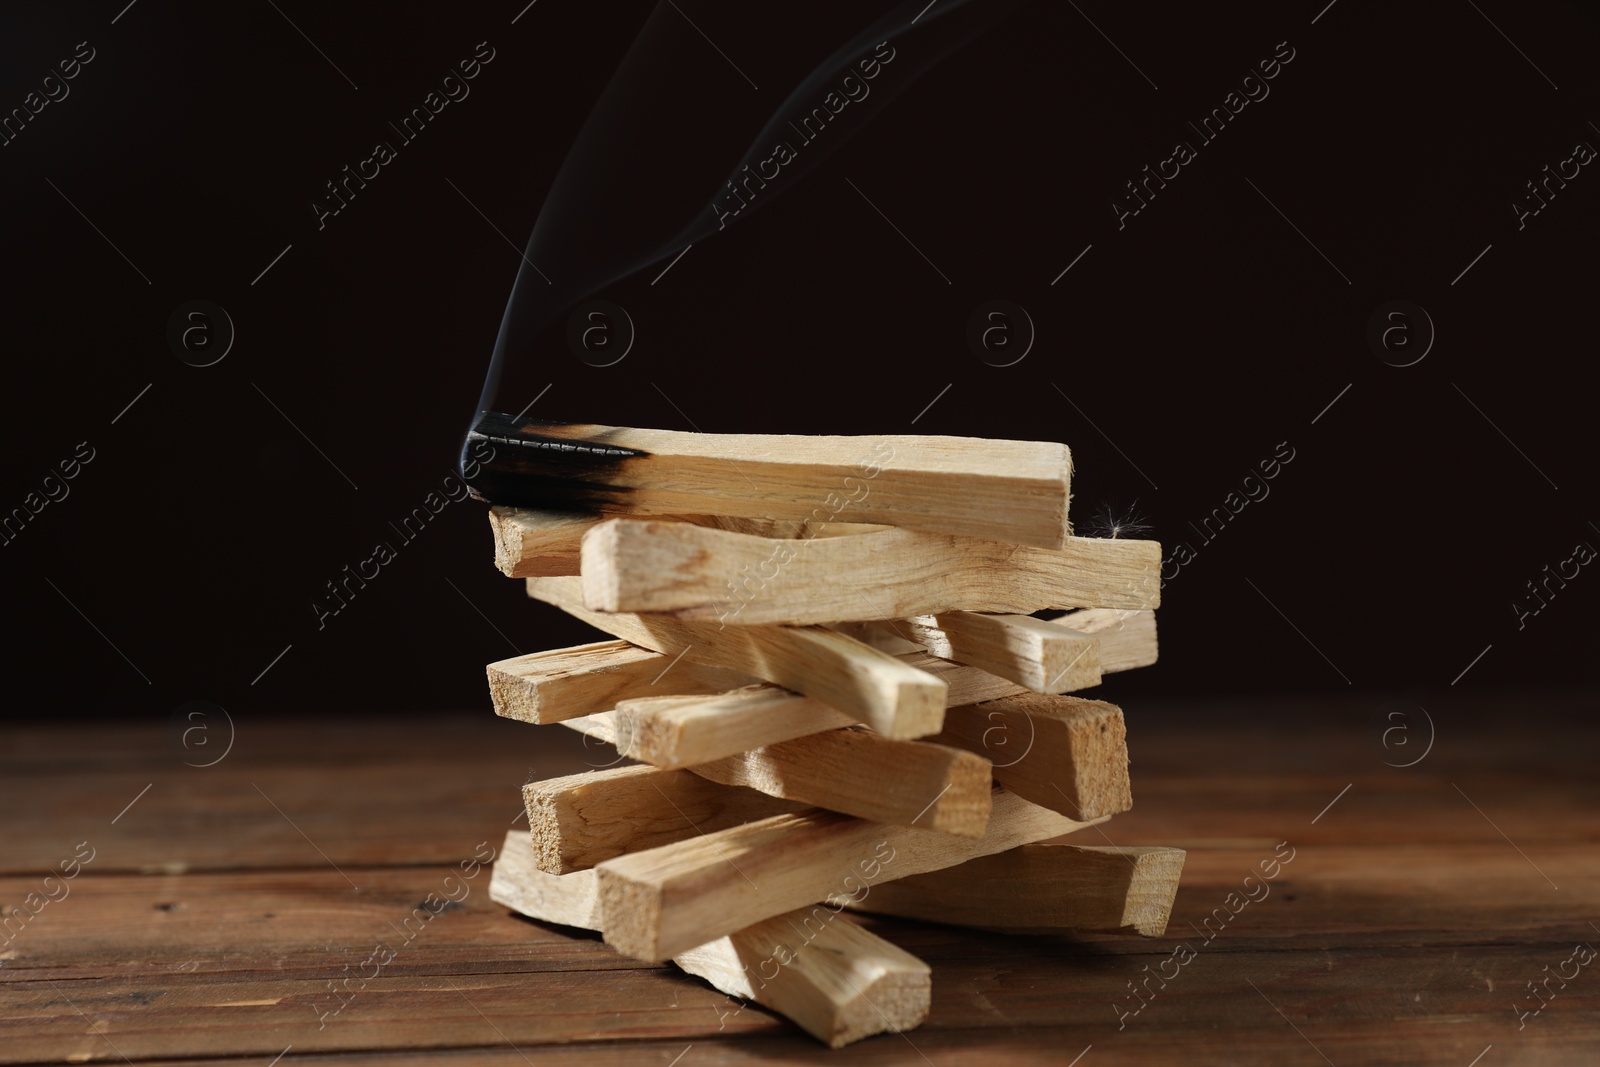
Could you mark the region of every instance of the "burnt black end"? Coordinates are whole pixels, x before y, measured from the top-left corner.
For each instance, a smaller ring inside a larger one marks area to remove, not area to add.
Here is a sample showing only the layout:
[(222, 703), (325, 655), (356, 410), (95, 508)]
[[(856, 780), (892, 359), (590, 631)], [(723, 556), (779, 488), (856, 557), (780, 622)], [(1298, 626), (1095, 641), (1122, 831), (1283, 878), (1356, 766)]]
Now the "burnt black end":
[(475, 497), (493, 504), (567, 511), (624, 507), (631, 489), (618, 483), (618, 476), (628, 462), (649, 456), (649, 452), (619, 447), (576, 434), (577, 425), (544, 421), (483, 411), (464, 440), (460, 461), (461, 476)]

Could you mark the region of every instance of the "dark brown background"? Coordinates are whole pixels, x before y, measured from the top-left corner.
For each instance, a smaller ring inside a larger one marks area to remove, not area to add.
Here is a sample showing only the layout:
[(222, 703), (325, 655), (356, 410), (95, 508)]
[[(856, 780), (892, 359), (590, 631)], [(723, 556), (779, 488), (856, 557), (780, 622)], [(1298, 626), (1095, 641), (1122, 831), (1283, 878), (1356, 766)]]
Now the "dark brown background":
[[(639, 339), (626, 361), (604, 370), (563, 358), (533, 373), (553, 385), (534, 411), (550, 417), (712, 431), (909, 432), (1061, 439), (1074, 448), (1079, 527), (1101, 507), (1135, 508), (1171, 547), (1284, 440), (1296, 460), (1166, 587), (1161, 666), (1120, 683), (1122, 698), (1355, 689), (1432, 700), (1489, 645), (1460, 687), (1522, 689), (1587, 685), (1596, 592), (1586, 571), (1519, 633), (1510, 600), (1582, 539), (1598, 546), (1590, 417), (1592, 242), (1600, 198), (1587, 169), (1520, 233), (1508, 204), (1524, 183), (1595, 132), (1593, 12), (1579, 6), (1388, 5), (1342, 0), (1311, 24), (1322, 4), (1142, 8), (1032, 3), (937, 68), (816, 174), (778, 202), (692, 250), (652, 287), (659, 265), (607, 293), (630, 309)], [(83, 39), (97, 56), (0, 156), (7, 367), (0, 508), (11, 509), (84, 439), (97, 457), (0, 555), (14, 630), (4, 658), (27, 719), (93, 712), (163, 721), (188, 699), (216, 701), (238, 720), (307, 710), (352, 715), (453, 707), (487, 715), (484, 661), (581, 637), (583, 629), (533, 605), (494, 571), (480, 507), (455, 503), (320, 632), (310, 602), (346, 564), (355, 564), (450, 471), (515, 273), (525, 241), (555, 168), (651, 4), (538, 2), (511, 25), (520, 3), (331, 8), (140, 1), (113, 22), (121, 3), (5, 9), (0, 104), (11, 108)], [(345, 211), (318, 230), (309, 201), (484, 39), (497, 58)], [(1119, 233), (1109, 201), (1283, 40), (1296, 57), (1197, 160)], [(750, 10), (741, 20), (688, 6), (717, 45), (760, 85), (763, 45), (796, 19), (848, 18), (846, 5)], [(1015, 367), (985, 366), (965, 346), (968, 313), (994, 297), (1022, 304), (1038, 326), (1036, 347)], [(180, 363), (164, 339), (172, 310), (196, 298), (226, 307), (238, 332), (230, 355), (208, 369)], [(1383, 364), (1364, 339), (1372, 310), (1395, 298), (1423, 305), (1438, 330), (1428, 358), (1407, 369)], [(682, 116), (685, 157), (718, 107)], [(729, 95), (755, 91), (709, 44)], [(627, 166), (664, 169), (682, 161), (639, 157)]]

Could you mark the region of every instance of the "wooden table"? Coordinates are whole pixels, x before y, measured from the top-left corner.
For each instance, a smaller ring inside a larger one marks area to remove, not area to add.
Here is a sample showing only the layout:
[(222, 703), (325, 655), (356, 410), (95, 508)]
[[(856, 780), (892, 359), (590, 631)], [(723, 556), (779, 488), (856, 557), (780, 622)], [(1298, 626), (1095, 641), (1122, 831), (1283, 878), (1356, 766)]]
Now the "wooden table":
[[(1191, 850), (1170, 928), (1163, 938), (1006, 938), (887, 920), (869, 925), (933, 965), (934, 997), (929, 1022), (907, 1036), (882, 1035), (833, 1054), (756, 1006), (745, 1009), (676, 969), (621, 959), (592, 935), (516, 918), (487, 898), (488, 872), (459, 866), (520, 820), (520, 783), (609, 760), (569, 731), (498, 721), (484, 709), (413, 719), (239, 721), (228, 755), (207, 768), (229, 738), (222, 721), (184, 747), (160, 726), (108, 723), (9, 727), (0, 752), (0, 919), (0, 1061), (270, 1064), (522, 1064), (899, 1063), (1212, 1064), (1600, 1063), (1600, 967), (1549, 982), (1543, 1011), (1528, 985), (1564, 969), (1579, 943), (1600, 944), (1600, 889), (1593, 697), (1498, 700), (1453, 693), (1426, 701), (1436, 741), (1418, 764), (1396, 769), (1424, 752), (1428, 729), (1417, 706), (1362, 699), (1190, 703), (1128, 708), (1136, 809), (1104, 827), (1114, 844), (1164, 843)], [(1245, 877), (1283, 841), (1294, 853), (1263, 899), (1240, 906)], [(468, 895), (434, 913), (418, 907), (453, 884)], [(371, 961), (379, 944), (395, 952), (385, 966)], [(76, 878), (45, 882), (64, 861)]]

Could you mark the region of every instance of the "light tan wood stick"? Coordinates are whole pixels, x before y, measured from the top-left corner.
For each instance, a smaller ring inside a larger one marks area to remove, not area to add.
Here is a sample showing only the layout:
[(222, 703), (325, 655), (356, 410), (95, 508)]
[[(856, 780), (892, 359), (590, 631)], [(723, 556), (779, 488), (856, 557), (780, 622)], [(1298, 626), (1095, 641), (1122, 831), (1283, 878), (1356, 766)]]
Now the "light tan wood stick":
[(894, 657), (824, 627), (720, 627), (713, 623), (687, 623), (663, 617), (591, 612), (583, 606), (578, 578), (528, 578), (528, 595), (551, 604), (616, 637), (665, 654), (755, 675), (835, 706), (888, 737), (907, 739), (935, 733), (941, 726), (947, 691), (945, 683)]
[[(693, 774), (724, 785), (745, 787), (767, 795), (880, 822), (920, 826), (970, 837), (982, 835), (991, 807), (991, 780), (989, 760), (958, 747), (887, 739), (866, 730), (840, 728), (741, 751), (721, 759), (687, 767)], [(564, 724), (615, 745), (624, 756), (633, 751), (619, 724), (628, 721), (615, 712), (569, 720)]]
[(827, 623), (842, 619), (885, 619), (961, 610), (1025, 614), (1050, 608), (1093, 607), (1152, 609), (1159, 607), (1161, 548), (1155, 541), (1071, 538), (1058, 550), (895, 528), (832, 538), (777, 540), (683, 524), (616, 518), (592, 528), (583, 538), (582, 569), (585, 603), (593, 610), (663, 613), (687, 620), (714, 620), (727, 625)]
[(597, 872), (593, 868), (565, 874), (552, 874), (538, 869), (534, 847), (527, 831), (513, 829), (507, 833), (504, 846), (493, 864), (489, 892), (491, 900), (537, 920), (598, 931), (602, 925)]
[(684, 771), (671, 771), (645, 766), (628, 766), (588, 772), (524, 785), (523, 792), (538, 868), (553, 874), (564, 874), (590, 867), (626, 852), (663, 845), (801, 808), (798, 804), (747, 789), (725, 786)]
[(894, 628), (941, 658), (976, 667), (1038, 693), (1062, 693), (1093, 687), (1101, 682), (1101, 666), (1096, 638), (1024, 615), (987, 615), (965, 610), (899, 620)]
[[(518, 578), (580, 574), (580, 542), (585, 532), (605, 519), (591, 512), (566, 512), (498, 506), (490, 507), (489, 518), (495, 546), (495, 565), (508, 576)], [(888, 528), (879, 526), (726, 516), (661, 516), (657, 521), (677, 521), (728, 531), (771, 538), (831, 536)]]
[(485, 413), (469, 437), (489, 442), (496, 456), (470, 484), (483, 496), (500, 503), (523, 503), (530, 492), (545, 500), (581, 500), (609, 514), (670, 515), (708, 514), (911, 526), (970, 536), (1003, 537), (1019, 543), (1059, 548), (1068, 532), (1067, 511), (1071, 465), (1065, 444), (910, 435), (862, 437), (710, 434), (578, 424), (552, 424)]
[[(677, 955), (674, 963), (740, 1001), (753, 1001), (787, 1016), (813, 1036), (835, 1048), (875, 1033), (911, 1029), (926, 1018), (931, 990), (930, 968), (922, 961), (865, 930), (833, 908), (818, 905), (777, 916)], [(491, 899), (530, 918), (598, 931), (602, 927), (598, 898), (598, 876), (594, 869), (556, 876), (537, 869), (526, 832), (510, 831), (494, 866), (489, 891)], [(728, 1008), (728, 1015), (742, 1011), (742, 1005)]]
[(592, 514), (577, 512), (561, 512), (494, 506), (488, 512), (494, 543), (495, 566), (509, 577), (523, 577), (577, 574), (581, 540), (584, 533), (599, 520)]
[(1121, 710), (1110, 703), (1068, 696), (1027, 693), (948, 710), (945, 731), (936, 738), (941, 743), (967, 749), (992, 761), (994, 779), (1014, 793), (1034, 803), (1083, 820), (1127, 811), (1132, 806), (1125, 724)]
[[(759, 747), (854, 724), (854, 717), (822, 702), (770, 685), (756, 685), (714, 696), (623, 699), (607, 719), (607, 741), (620, 744), (620, 750), (629, 757), (663, 767), (679, 767), (716, 760)], [(950, 703), (959, 706), (1025, 693), (1021, 686), (982, 670), (945, 661), (922, 651), (899, 656), (903, 661), (946, 681)], [(1133, 613), (1124, 625), (1095, 634), (1095, 640), (1113, 645), (1114, 669), (1121, 670), (1155, 660), (1154, 613)], [(1015, 758), (1015, 750), (999, 758), (1003, 763)], [(665, 667), (669, 657), (659, 656), (656, 662)], [(1107, 616), (1118, 613), (1105, 608)]]
[(783, 1015), (834, 1049), (877, 1033), (911, 1030), (926, 1019), (931, 997), (931, 968), (921, 960), (866, 930), (831, 908), (816, 904), (767, 919), (672, 957), (677, 966), (735, 997), (759, 1003)]
[(605, 940), (625, 954), (642, 960), (661, 960), (784, 911), (837, 894), (862, 901), (876, 883), (951, 866), (973, 858), (1081, 829), (1086, 825), (997, 789), (989, 824), (983, 836), (973, 839), (916, 828), (886, 825), (814, 809), (774, 817), (606, 861), (599, 868)]
[(1167, 926), (1185, 857), (1183, 849), (1146, 846), (1120, 847), (1038, 843), (975, 859), (956, 867), (882, 884), (857, 908), (868, 912), (1005, 933), (1030, 934), (1073, 932), (1131, 933), (1147, 937), (1161, 936)]
[(1099, 644), (1099, 655), (1102, 671), (1108, 673), (1152, 665), (1159, 658), (1155, 612), (1095, 608), (1066, 613), (1049, 620), (1053, 624), (1066, 627), (1093, 636)]
[(486, 670), (495, 714), (530, 723), (549, 723), (611, 709), (619, 702), (637, 697), (716, 694), (754, 681), (739, 672), (688, 661), (673, 662), (657, 653), (617, 639), (523, 655), (489, 664)]

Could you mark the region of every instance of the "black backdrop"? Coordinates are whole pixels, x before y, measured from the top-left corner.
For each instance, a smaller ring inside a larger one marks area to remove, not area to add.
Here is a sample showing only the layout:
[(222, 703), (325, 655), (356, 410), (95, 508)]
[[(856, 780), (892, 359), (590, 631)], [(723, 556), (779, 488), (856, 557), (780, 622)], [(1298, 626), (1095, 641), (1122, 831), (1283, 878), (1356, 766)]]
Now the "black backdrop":
[[(1065, 440), (1075, 451), (1074, 519), (1088, 533), (1099, 509), (1138, 514), (1170, 551), (1186, 540), (1195, 552), (1166, 583), (1161, 666), (1117, 681), (1118, 696), (1430, 690), (1586, 684), (1600, 581), (1584, 568), (1520, 618), (1512, 603), (1584, 542), (1600, 547), (1591, 437), (1595, 230), (1600, 182), (1585, 165), (1521, 225), (1512, 206), (1527, 182), (1600, 140), (1594, 78), (1595, 13), (1578, 5), (1311, 3), (1164, 7), (1034, 0), (936, 68), (811, 177), (752, 217), (612, 290), (638, 328), (627, 359), (604, 369), (563, 357), (531, 372), (549, 387), (532, 412), (549, 418), (713, 431), (946, 434)], [(586, 636), (495, 572), (481, 505), (455, 502), (408, 544), (390, 530), (450, 473), (525, 243), (555, 170), (651, 6), (646, 2), (329, 5), (115, 0), (3, 10), (0, 109), (43, 105), (0, 146), (6, 369), (0, 510), (45, 506), (8, 529), (0, 558), (9, 617), (7, 711), (20, 719), (83, 713), (162, 715), (195, 698), (244, 714), (486, 708), (484, 662)], [(852, 19), (851, 5), (711, 7), (682, 0), (729, 95), (764, 91), (762, 49), (790, 19)], [(495, 55), (457, 100), (320, 229), (311, 202), (482, 41)], [(969, 315), (993, 298), (1026, 308), (1037, 339), (1014, 366), (986, 364), (966, 344)], [(167, 337), (174, 311), (196, 299), (224, 308), (236, 335), (224, 359), (203, 368), (181, 361)], [(400, 548), (395, 560), (320, 629), (311, 601), (382, 539)], [(1294, 55), (1210, 144), (1189, 130), (1263, 59)], [(1208, 542), (1193, 528), (1285, 443), (1295, 457)], [(1184, 139), (1197, 157), (1121, 226), (1112, 203)], [(1387, 351), (1368, 342), (1375, 310), (1410, 302)], [(719, 113), (715, 95), (681, 118), (686, 144)], [(679, 158), (632, 158), (618, 165), (670, 169)], [(93, 50), (67, 82), (56, 65)]]

